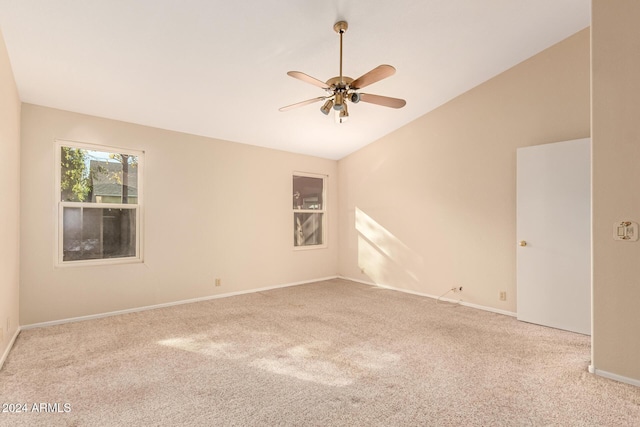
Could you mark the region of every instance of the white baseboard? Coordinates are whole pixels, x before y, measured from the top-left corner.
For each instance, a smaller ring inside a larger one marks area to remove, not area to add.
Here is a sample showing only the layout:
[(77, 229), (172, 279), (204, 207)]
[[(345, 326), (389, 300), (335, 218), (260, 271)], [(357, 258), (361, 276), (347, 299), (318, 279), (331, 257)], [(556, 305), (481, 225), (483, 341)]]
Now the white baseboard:
[(485, 306), (469, 303), (463, 301), (459, 304), (465, 306), (478, 309), (495, 313), (513, 317), (517, 317), (517, 313), (509, 311), (486, 306)]
[(461, 305), (472, 308), (483, 310), (513, 317), (518, 315), (514, 312), (508, 311), (480, 305), (469, 303), (455, 299), (445, 298), (440, 297), (420, 292), (398, 288), (391, 286), (379, 284), (367, 281), (360, 280), (343, 276), (338, 276), (342, 279), (360, 283), (367, 285), (379, 287), (392, 290), (411, 294), (430, 298), (442, 301), (454, 303), (458, 303)]
[(174, 306), (199, 302), (228, 297), (259, 292), (288, 287), (318, 282), (338, 278), (338, 276), (329, 276), (331, 277), (320, 278), (284, 284), (275, 285), (266, 287), (213, 295), (191, 299), (139, 307), (96, 314), (37, 323), (26, 325), (22, 325), (20, 329), (25, 330), (69, 323), (90, 320), (144, 311)]
[(592, 365), (589, 365), (588, 370), (591, 373), (605, 378), (610, 379), (635, 386), (640, 387), (640, 380), (627, 377), (605, 371), (597, 369)]
[(9, 342), (7, 347), (2, 355), (0, 359), (0, 369), (2, 369), (3, 365), (9, 354), (21, 330), (21, 327), (18, 327), (15, 333)]
[[(338, 278), (364, 284), (388, 289), (430, 298), (438, 299), (438, 297), (432, 295), (404, 289), (387, 286), (352, 278), (337, 275), (327, 277), (276, 285), (253, 289), (213, 295), (191, 299), (146, 306), (76, 317), (36, 323), (21, 326), (21, 330), (25, 330), (62, 324), (96, 319), (162, 308), (205, 301), (222, 298), (265, 291), (282, 288), (301, 285)], [(512, 316), (516, 316), (515, 313), (490, 307), (483, 306), (446, 298), (440, 298), (441, 301), (460, 303), (461, 305), (505, 315)]]

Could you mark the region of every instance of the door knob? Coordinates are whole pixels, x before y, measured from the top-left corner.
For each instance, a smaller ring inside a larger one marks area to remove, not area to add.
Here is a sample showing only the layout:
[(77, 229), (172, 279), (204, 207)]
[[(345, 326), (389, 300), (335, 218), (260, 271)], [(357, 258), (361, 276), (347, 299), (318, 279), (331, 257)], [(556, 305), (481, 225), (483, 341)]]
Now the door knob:
[(527, 242), (523, 240), (522, 239), (519, 243), (519, 246), (523, 247), (527, 246)]

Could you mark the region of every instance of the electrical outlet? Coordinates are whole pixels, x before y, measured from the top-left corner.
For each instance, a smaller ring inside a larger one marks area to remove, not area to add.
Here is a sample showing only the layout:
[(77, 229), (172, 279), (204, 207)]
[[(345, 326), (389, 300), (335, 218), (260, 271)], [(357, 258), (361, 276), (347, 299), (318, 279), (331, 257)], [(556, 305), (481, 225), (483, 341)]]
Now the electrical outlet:
[(215, 281), (215, 286), (221, 286), (221, 280), (220, 278), (216, 278)]
[(506, 291), (500, 291), (499, 298), (500, 301), (506, 301), (507, 299), (507, 295)]
[(463, 288), (462, 286), (458, 287), (455, 287), (451, 288), (451, 291), (455, 292), (453, 293), (461, 292)]

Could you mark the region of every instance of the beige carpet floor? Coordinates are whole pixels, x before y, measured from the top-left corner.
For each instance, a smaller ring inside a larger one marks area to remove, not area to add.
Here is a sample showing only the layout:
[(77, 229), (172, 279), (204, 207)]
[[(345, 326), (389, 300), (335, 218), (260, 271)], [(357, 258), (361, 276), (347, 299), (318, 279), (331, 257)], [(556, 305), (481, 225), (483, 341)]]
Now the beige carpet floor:
[(640, 388), (588, 374), (590, 337), (520, 322), (510, 317), (447, 303), (436, 304), (435, 300), (336, 279), (316, 283), (100, 319), (22, 331), (0, 374), (0, 404), (27, 404), (27, 413), (0, 413), (1, 426), (478, 426), (640, 426)]

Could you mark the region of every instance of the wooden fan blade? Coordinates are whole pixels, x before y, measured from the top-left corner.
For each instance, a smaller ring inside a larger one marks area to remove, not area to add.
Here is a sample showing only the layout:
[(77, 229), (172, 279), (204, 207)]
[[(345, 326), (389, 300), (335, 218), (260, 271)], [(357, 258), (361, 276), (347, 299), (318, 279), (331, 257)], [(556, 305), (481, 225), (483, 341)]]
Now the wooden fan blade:
[(288, 75), (321, 88), (323, 89), (327, 89), (329, 88), (327, 84), (326, 83), (319, 80), (304, 73), (297, 71), (290, 71), (286, 73)]
[(292, 109), (310, 104), (326, 99), (325, 97), (318, 97), (316, 98), (310, 99), (280, 108), (279, 111), (284, 112)]
[(397, 109), (406, 106), (406, 101), (402, 99), (376, 95), (360, 93), (360, 101), (366, 102)]
[(389, 77), (394, 74), (396, 70), (393, 66), (387, 65), (381, 65), (363, 75), (355, 80), (350, 84), (350, 87), (356, 89), (360, 89), (385, 78)]

